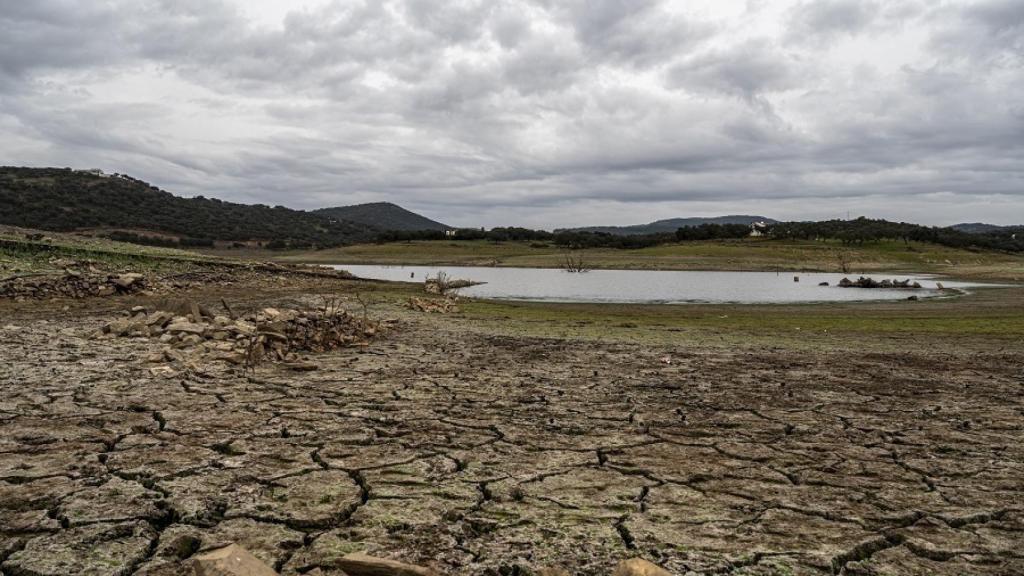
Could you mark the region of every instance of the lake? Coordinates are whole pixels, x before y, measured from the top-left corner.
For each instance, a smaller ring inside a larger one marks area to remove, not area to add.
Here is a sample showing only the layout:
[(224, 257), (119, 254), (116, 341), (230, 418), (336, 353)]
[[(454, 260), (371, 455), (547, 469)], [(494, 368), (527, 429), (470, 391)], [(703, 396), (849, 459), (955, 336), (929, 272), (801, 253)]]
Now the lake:
[[(910, 279), (921, 283), (922, 289), (871, 289), (841, 288), (834, 286), (845, 276), (855, 280), (861, 274), (694, 271), (608, 270), (593, 270), (583, 273), (571, 273), (558, 269), (495, 267), (435, 266), (342, 265), (333, 266), (363, 278), (421, 283), (443, 271), (450, 279), (464, 279), (486, 283), (458, 290), (459, 295), (478, 298), (557, 302), (620, 303), (792, 303), (897, 300), (916, 295), (922, 298), (943, 294), (937, 289), (936, 279), (927, 275), (873, 274), (874, 279)], [(983, 284), (942, 280), (944, 287), (963, 289), (984, 286)], [(822, 282), (829, 282), (829, 287), (818, 286)]]

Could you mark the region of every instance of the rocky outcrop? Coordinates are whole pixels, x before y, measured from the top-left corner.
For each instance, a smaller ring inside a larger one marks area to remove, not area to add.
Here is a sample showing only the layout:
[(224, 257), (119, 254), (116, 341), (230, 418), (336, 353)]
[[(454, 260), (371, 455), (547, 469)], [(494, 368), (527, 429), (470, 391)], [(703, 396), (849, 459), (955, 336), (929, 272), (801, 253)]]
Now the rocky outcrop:
[(837, 285), (843, 288), (870, 288), (893, 289), (920, 289), (923, 287), (917, 282), (913, 282), (909, 279), (900, 281), (898, 280), (885, 279), (877, 281), (869, 277), (859, 277), (856, 281), (852, 281), (848, 278), (844, 277)]

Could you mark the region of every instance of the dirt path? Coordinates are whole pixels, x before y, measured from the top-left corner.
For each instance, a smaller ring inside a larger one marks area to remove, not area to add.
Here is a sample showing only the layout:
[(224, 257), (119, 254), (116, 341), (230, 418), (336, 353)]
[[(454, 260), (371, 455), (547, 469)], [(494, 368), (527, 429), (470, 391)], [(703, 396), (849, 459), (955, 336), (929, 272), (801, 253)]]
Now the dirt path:
[(678, 574), (1024, 574), (1024, 349), (978, 354), (947, 347), (880, 352), (698, 349), (490, 336), (458, 330), (456, 325), (410, 314), (402, 331), (366, 350), (319, 356), (320, 370), (300, 375), (267, 367), (250, 376), (217, 364), (169, 377), (153, 374), (144, 359), (161, 344), (145, 339), (84, 340), (109, 315), (54, 319), (15, 316), (0, 322), (0, 568), (5, 574), (181, 574), (182, 561), (201, 548), (237, 541), (286, 575), (303, 574), (317, 567), (332, 575), (331, 560), (358, 548), (459, 574), (524, 574), (543, 566), (562, 565), (575, 574), (606, 574), (618, 558), (644, 556)]

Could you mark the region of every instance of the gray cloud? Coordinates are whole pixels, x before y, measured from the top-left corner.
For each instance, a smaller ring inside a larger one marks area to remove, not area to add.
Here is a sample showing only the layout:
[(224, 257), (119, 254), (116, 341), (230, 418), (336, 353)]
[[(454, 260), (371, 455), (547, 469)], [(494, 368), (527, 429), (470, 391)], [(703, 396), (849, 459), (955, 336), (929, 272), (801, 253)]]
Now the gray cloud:
[(584, 219), (613, 223), (679, 214), (745, 212), (754, 207), (776, 217), (814, 217), (858, 213), (940, 222), (967, 219), (1013, 220), (1024, 213), (1024, 107), (1011, 96), (1024, 90), (1024, 8), (1012, 0), (987, 0), (937, 4), (913, 1), (810, 0), (779, 3), (738, 2), (739, 19), (717, 2), (696, 7), (668, 1), (431, 0), (336, 0), (283, 14), (270, 25), (248, 19), (249, 4), (224, 0), (115, 0), (103, 3), (0, 0), (0, 129), (0, 157), (9, 164), (97, 166), (142, 177), (175, 192), (306, 208), (378, 200), (392, 200), (456, 224), (562, 226)]

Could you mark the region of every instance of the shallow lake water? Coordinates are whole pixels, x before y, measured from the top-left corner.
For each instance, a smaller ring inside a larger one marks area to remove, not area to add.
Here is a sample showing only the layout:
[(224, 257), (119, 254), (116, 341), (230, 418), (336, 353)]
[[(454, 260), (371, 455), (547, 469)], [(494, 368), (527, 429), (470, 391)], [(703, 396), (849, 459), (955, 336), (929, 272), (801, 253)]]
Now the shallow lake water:
[[(458, 290), (459, 295), (480, 298), (558, 302), (625, 303), (786, 303), (897, 300), (916, 295), (922, 298), (943, 294), (937, 289), (937, 280), (931, 276), (881, 273), (866, 275), (877, 279), (910, 279), (921, 284), (923, 289), (874, 289), (840, 288), (835, 285), (845, 276), (854, 281), (862, 274), (766, 272), (611, 270), (593, 270), (582, 273), (572, 273), (558, 269), (494, 267), (357, 265), (333, 265), (362, 278), (422, 283), (427, 277), (435, 277), (442, 271), (450, 279), (462, 279), (486, 283)], [(983, 284), (940, 280), (945, 287), (963, 289), (983, 286)], [(818, 286), (822, 282), (829, 282), (829, 287)]]

